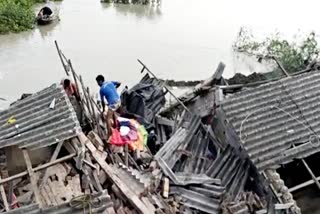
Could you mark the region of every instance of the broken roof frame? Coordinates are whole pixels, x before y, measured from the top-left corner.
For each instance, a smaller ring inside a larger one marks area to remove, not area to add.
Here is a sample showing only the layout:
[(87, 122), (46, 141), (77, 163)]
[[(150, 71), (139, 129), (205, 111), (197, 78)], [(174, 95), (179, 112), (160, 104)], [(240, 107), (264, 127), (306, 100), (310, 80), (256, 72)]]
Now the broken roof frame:
[[(183, 127), (178, 127), (176, 131), (158, 152), (155, 157), (160, 167), (166, 176), (168, 176), (176, 187), (170, 187), (173, 188), (172, 193), (177, 193), (182, 197), (183, 203), (186, 207), (197, 209), (209, 213), (216, 213), (220, 208), (222, 198), (227, 197), (232, 200), (236, 198), (243, 189), (249, 175), (249, 167), (251, 171), (254, 167), (252, 163), (244, 152), (238, 152), (232, 147), (228, 145), (224, 147), (220, 147), (221, 144), (216, 143), (215, 136), (209, 138), (214, 142), (214, 146), (219, 150), (221, 149), (222, 153), (216, 153), (218, 155), (212, 163), (208, 162), (203, 162), (202, 158), (205, 158), (203, 152), (207, 150), (208, 145), (203, 137), (199, 136), (199, 130), (203, 129), (204, 133), (211, 135), (201, 124), (199, 116), (193, 115), (187, 124), (187, 128)], [(210, 200), (209, 198), (214, 195), (215, 200), (210, 202), (210, 206), (202, 201)], [(259, 188), (266, 190), (266, 183), (262, 182)], [(262, 176), (257, 174), (254, 175), (257, 180), (263, 180)], [(187, 159), (181, 157), (187, 155)], [(265, 192), (265, 194), (271, 194), (271, 190), (269, 193)], [(199, 139), (196, 141), (191, 141), (194, 139)], [(182, 161), (186, 162), (178, 163)]]
[[(218, 107), (218, 110), (214, 110), (215, 114), (220, 111), (220, 115), (226, 114), (222, 112), (220, 106), (224, 107), (224, 102), (234, 103), (233, 97), (237, 97), (238, 94), (244, 94), (250, 91), (254, 91), (260, 88), (270, 88), (270, 86), (282, 83), (284, 93), (287, 99), (294, 104), (290, 104), (299, 110), (295, 112), (301, 112), (301, 107), (299, 106), (302, 98), (309, 100), (311, 108), (315, 108), (316, 104), (316, 97), (319, 90), (314, 90), (313, 84), (318, 81), (319, 71), (316, 69), (308, 68), (308, 69), (293, 74), (289, 77), (244, 85), (233, 85), (219, 86), (209, 89), (206, 98), (212, 99), (212, 106)], [(299, 142), (295, 143), (289, 142), (293, 145), (289, 150), (292, 157), (286, 157), (286, 160), (282, 162), (278, 160), (278, 164), (285, 164), (291, 161), (293, 157), (298, 157), (306, 168), (312, 179), (290, 189), (292, 191), (302, 188), (315, 182), (320, 188), (319, 178), (316, 177), (304, 159), (306, 157), (312, 154), (318, 153), (319, 146), (320, 146), (317, 139), (319, 138), (317, 134), (314, 134), (314, 128), (307, 123), (307, 125), (304, 124), (304, 114), (301, 119), (291, 115), (291, 112), (288, 113), (286, 107), (279, 107), (274, 104), (270, 107), (263, 106), (264, 112), (268, 111), (277, 111), (282, 113), (286, 116), (291, 118), (291, 120), (296, 121), (297, 124), (310, 131), (315, 136), (304, 142)], [(220, 125), (214, 127), (220, 129), (220, 133), (227, 129), (231, 130), (230, 134), (222, 136), (230, 138), (226, 142), (233, 142), (233, 139), (238, 137), (239, 129), (237, 133), (233, 131), (234, 130), (232, 122), (228, 122), (233, 118), (222, 116), (220, 119)], [(289, 88), (298, 87), (298, 90), (294, 91), (294, 95), (302, 91), (306, 90), (309, 92), (313, 90), (314, 92), (304, 97), (303, 96), (297, 101), (291, 98), (290, 97), (292, 92), (286, 88), (285, 83), (292, 81), (295, 83), (289, 84)], [(226, 92), (230, 92), (230, 90), (242, 88), (247, 86), (249, 87), (254, 86), (258, 86), (254, 88), (247, 88), (224, 99), (220, 99), (219, 93), (214, 93), (214, 91)], [(196, 99), (191, 100), (191, 102), (187, 103), (189, 109), (191, 107), (201, 106), (197, 100), (202, 96), (196, 96)], [(235, 145), (232, 146), (235, 146), (239, 148), (244, 148), (243, 144)], [(253, 117), (257, 117), (254, 114), (262, 110), (259, 109), (252, 113)], [(259, 99), (258, 94), (249, 99)], [(277, 165), (272, 164), (266, 167), (277, 167)], [(247, 98), (244, 98), (242, 103), (246, 104)], [(238, 112), (235, 108), (233, 113), (237, 114)], [(258, 165), (262, 171), (265, 169)], [(247, 115), (250, 120), (251, 115), (247, 114)], [(203, 111), (192, 111), (197, 113)], [(303, 110), (309, 107), (302, 107)], [(260, 90), (261, 94), (265, 92)], [(308, 84), (306, 88), (304, 84)], [(307, 114), (308, 117), (311, 114)], [(246, 110), (245, 106), (243, 109)], [(304, 150), (308, 149), (308, 151)]]

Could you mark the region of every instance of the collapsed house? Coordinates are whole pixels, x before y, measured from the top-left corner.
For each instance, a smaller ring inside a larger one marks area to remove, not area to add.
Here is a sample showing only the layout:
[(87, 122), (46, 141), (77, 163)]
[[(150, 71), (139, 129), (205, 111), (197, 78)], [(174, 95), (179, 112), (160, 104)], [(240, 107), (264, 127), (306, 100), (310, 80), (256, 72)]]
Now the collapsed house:
[[(139, 83), (122, 94), (123, 111), (121, 116), (138, 121), (146, 129), (148, 137), (146, 143), (142, 147), (132, 148), (127, 144), (113, 145), (108, 140), (105, 121), (100, 117), (100, 109), (85, 86), (81, 77), (73, 70), (71, 62), (67, 60), (57, 45), (58, 52), (67, 74), (71, 73), (74, 81), (82, 95), (82, 102), (77, 105), (65, 92), (61, 85), (55, 84), (15, 103), (6, 110), (0, 112), (1, 125), (0, 132), (1, 169), (0, 188), (2, 211), (9, 213), (115, 213), (123, 214), (136, 213), (220, 213), (224, 214), (265, 213), (302, 213), (291, 193), (315, 184), (320, 188), (318, 176), (310, 166), (308, 158), (318, 154), (320, 146), (317, 131), (318, 93), (319, 71), (314, 71), (289, 77), (268, 83), (264, 82), (249, 88), (244, 85), (230, 86), (222, 76), (225, 65), (221, 62), (212, 77), (200, 83), (191, 91), (185, 94), (171, 106), (165, 109), (165, 95), (172, 92), (166, 86), (164, 82), (146, 74)], [(305, 167), (311, 178), (301, 183), (289, 179), (294, 173), (286, 166), (298, 161)], [(151, 71), (139, 61), (143, 66), (142, 71)], [(293, 186), (286, 186), (288, 182)]]
[[(157, 194), (152, 194), (147, 191), (152, 183), (150, 179), (152, 175), (148, 178), (143, 179), (139, 167), (135, 170), (127, 167), (118, 160), (115, 165), (107, 163), (109, 158), (117, 158), (113, 155), (109, 156), (104, 150), (104, 144), (98, 135), (93, 130), (86, 136), (81, 129), (73, 107), (62, 86), (56, 84), (16, 103), (6, 110), (0, 113), (3, 124), (2, 129), (1, 148), (4, 149), (6, 160), (1, 171), (1, 184), (0, 188), (3, 207), (7, 213), (113, 213), (127, 213), (133, 209), (132, 213), (147, 213), (151, 210), (156, 211), (155, 204), (162, 209), (167, 206)], [(122, 203), (128, 203), (129, 208)]]
[[(186, 97), (183, 97), (184, 103), (191, 111), (209, 121), (216, 137), (222, 144), (228, 144), (237, 150), (243, 151), (261, 175), (267, 179), (277, 203), (283, 204), (275, 207), (286, 207), (290, 213), (317, 213), (318, 207), (318, 199), (313, 199), (317, 194), (309, 191), (316, 189), (309, 185), (319, 186), (319, 172), (316, 166), (318, 160), (319, 146), (318, 123), (319, 94), (318, 90), (319, 84), (319, 72), (316, 68), (303, 72), (299, 72), (288, 77), (281, 79), (246, 85), (232, 85), (222, 84), (203, 89), (203, 94), (197, 94), (195, 90)], [(181, 105), (179, 109), (165, 109), (161, 114), (175, 118), (181, 111)], [(301, 209), (297, 206), (296, 199)], [(297, 177), (297, 171), (301, 172)]]
[[(294, 162), (302, 167), (298, 168), (305, 174), (304, 179), (295, 183), (288, 183), (290, 193), (284, 194), (282, 200), (284, 201), (292, 199), (291, 193), (301, 190), (309, 185), (314, 184), (319, 188), (319, 182), (315, 173), (317, 172), (316, 168), (311, 168), (312, 160), (307, 157), (317, 157), (320, 149), (319, 140), (319, 129), (318, 120), (319, 114), (318, 110), (320, 105), (318, 88), (320, 75), (318, 70), (295, 76), (286, 78), (237, 93), (227, 99), (221, 105), (227, 120), (234, 128), (241, 141), (243, 147), (248, 153), (250, 158), (257, 167), (259, 171), (264, 172), (268, 175), (270, 180), (274, 179), (275, 170), (281, 171)], [(283, 177), (296, 177), (294, 171), (288, 171), (283, 173)], [(300, 206), (304, 206), (302, 200)]]

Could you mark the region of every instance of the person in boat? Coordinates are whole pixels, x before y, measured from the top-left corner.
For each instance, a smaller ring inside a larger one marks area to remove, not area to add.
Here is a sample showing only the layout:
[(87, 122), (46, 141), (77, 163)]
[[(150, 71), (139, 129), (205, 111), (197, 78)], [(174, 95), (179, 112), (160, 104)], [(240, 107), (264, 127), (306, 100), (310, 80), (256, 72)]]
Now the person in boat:
[(38, 15), (40, 19), (41, 18), (47, 18), (52, 14), (52, 10), (48, 7), (43, 7), (40, 11)]
[(79, 93), (75, 84), (73, 83), (68, 79), (63, 79), (61, 82), (61, 86), (62, 84), (65, 91), (68, 96), (69, 97), (73, 97), (71, 96), (75, 97), (78, 102), (80, 102), (81, 101)]
[[(108, 135), (111, 136), (112, 132), (113, 119), (114, 113), (115, 112), (119, 110), (121, 106), (121, 102), (120, 97), (117, 91), (117, 89), (121, 84), (120, 82), (114, 81), (105, 81), (105, 79), (103, 75), (98, 75), (96, 78), (97, 84), (99, 85), (100, 89), (100, 95), (103, 113), (103, 115), (105, 118), (107, 122)], [(108, 109), (107, 113), (106, 111), (105, 113), (105, 106), (106, 108), (105, 100), (107, 101)]]

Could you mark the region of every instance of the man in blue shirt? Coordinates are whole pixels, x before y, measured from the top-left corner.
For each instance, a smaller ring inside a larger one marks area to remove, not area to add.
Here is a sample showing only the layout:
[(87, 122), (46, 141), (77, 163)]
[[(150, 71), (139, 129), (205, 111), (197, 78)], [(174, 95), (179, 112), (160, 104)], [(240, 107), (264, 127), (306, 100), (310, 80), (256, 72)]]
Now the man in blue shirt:
[(108, 106), (111, 110), (116, 111), (120, 106), (120, 97), (117, 91), (117, 89), (121, 84), (120, 82), (112, 81), (105, 81), (105, 80), (104, 76), (100, 75), (99, 74), (96, 78), (96, 80), (98, 84), (100, 87), (100, 94), (103, 111), (105, 111), (105, 99), (107, 100)]

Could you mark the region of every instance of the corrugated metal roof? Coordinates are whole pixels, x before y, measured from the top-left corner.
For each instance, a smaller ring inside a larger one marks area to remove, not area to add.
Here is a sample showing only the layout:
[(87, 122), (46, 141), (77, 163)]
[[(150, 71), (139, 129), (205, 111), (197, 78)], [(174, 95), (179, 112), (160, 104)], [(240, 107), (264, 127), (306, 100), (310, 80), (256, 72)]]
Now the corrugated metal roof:
[[(200, 118), (194, 115), (191, 119), (187, 128), (180, 127), (158, 152), (155, 157), (165, 175), (169, 177), (174, 184), (178, 186), (170, 192), (178, 194), (183, 198), (183, 205), (195, 209), (210, 213), (217, 213), (221, 202), (222, 195), (225, 195), (232, 200), (236, 198), (239, 193), (243, 191), (249, 175), (251, 163), (246, 154), (240, 151), (236, 151), (233, 147), (229, 145), (219, 154), (212, 154), (209, 150), (209, 144), (212, 143), (217, 146), (212, 132), (208, 132), (205, 126), (200, 123)], [(211, 204), (208, 206), (209, 200)]]
[[(198, 187), (198, 189), (192, 190), (193, 189), (188, 189), (181, 187), (171, 187), (170, 190), (170, 194), (179, 195), (182, 197), (182, 201), (183, 205), (192, 208), (208, 213), (212, 214), (216, 214), (219, 213), (221, 200), (223, 192), (223, 190), (219, 192), (214, 192), (215, 194), (211, 194), (214, 193), (208, 189), (204, 189), (204, 187)], [(203, 190), (202, 193), (199, 189)]]
[(260, 171), (261, 170), (290, 162), (295, 158), (302, 158), (311, 155), (320, 151), (319, 135), (320, 131), (320, 73), (316, 71), (315, 72), (307, 73), (294, 77), (290, 77), (239, 92), (228, 98), (223, 102), (222, 107), (226, 114), (227, 119), (234, 127), (249, 155)]
[(228, 146), (218, 157), (210, 166), (206, 173), (209, 177), (221, 179), (222, 185), (226, 187), (227, 194), (233, 199), (243, 190), (249, 174), (249, 170), (250, 164), (248, 160), (244, 159), (237, 155), (232, 147)]
[[(81, 130), (81, 129), (72, 105), (63, 88), (59, 84), (55, 84), (41, 91), (36, 93), (29, 97), (16, 103), (9, 108), (1, 112), (0, 113), (0, 148), (17, 145), (21, 148), (35, 149), (47, 146), (76, 136)], [(48, 108), (54, 99), (55, 101), (54, 109)], [(12, 123), (7, 121), (11, 119)]]

